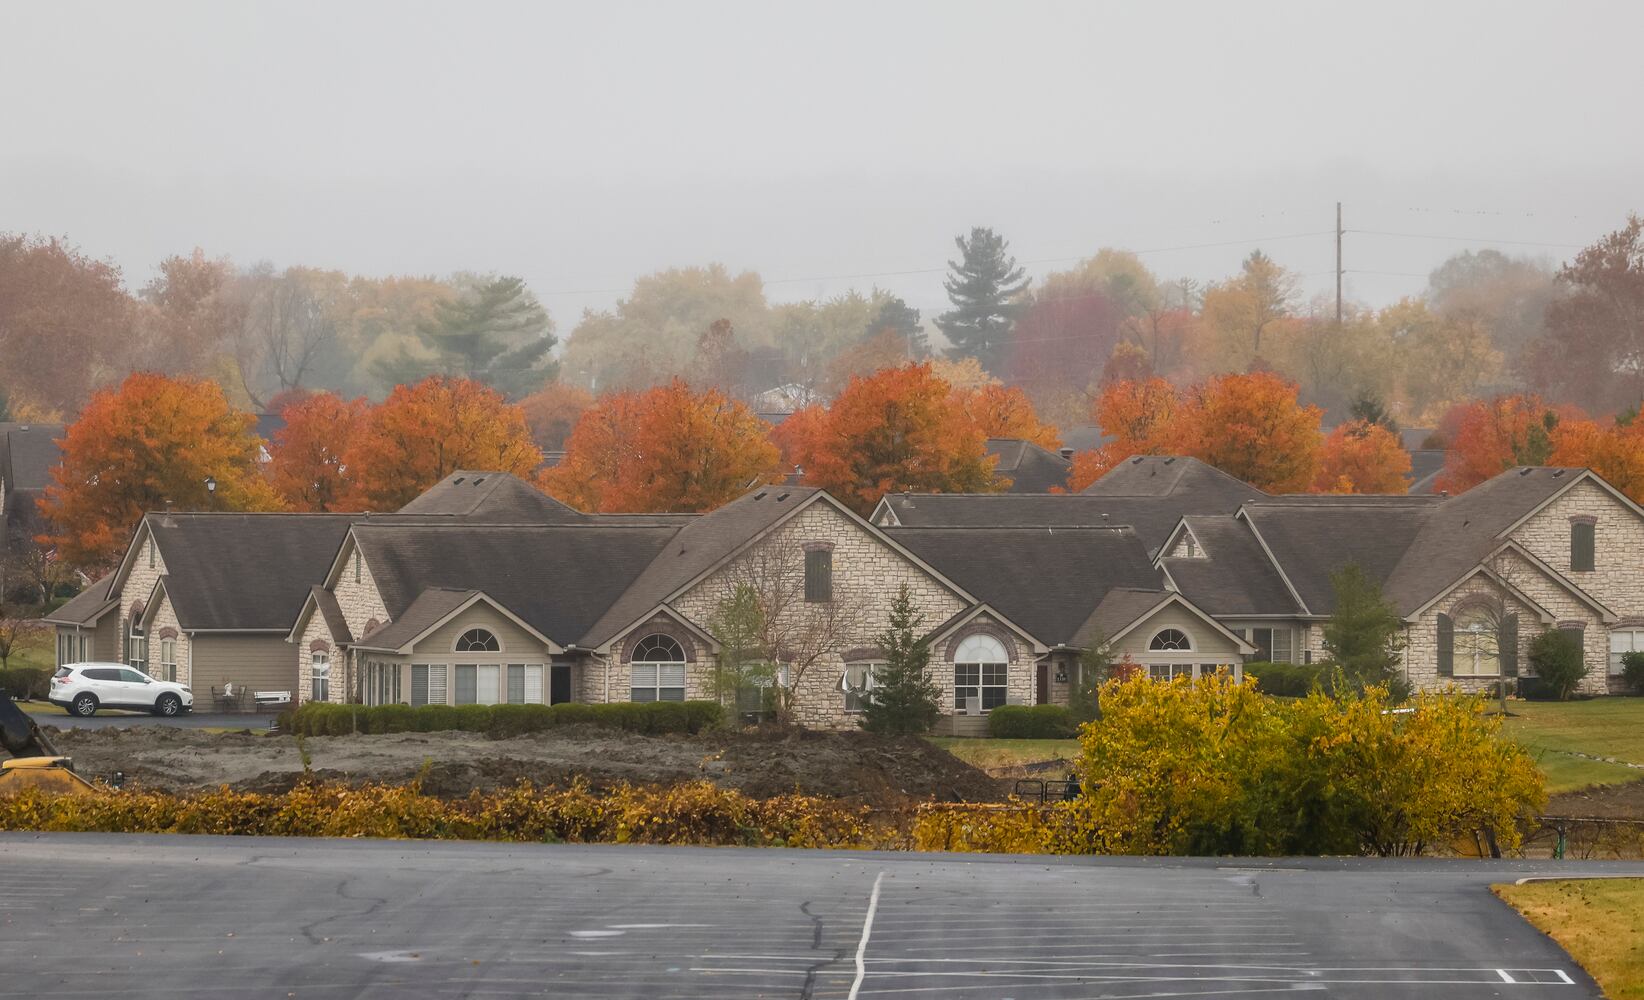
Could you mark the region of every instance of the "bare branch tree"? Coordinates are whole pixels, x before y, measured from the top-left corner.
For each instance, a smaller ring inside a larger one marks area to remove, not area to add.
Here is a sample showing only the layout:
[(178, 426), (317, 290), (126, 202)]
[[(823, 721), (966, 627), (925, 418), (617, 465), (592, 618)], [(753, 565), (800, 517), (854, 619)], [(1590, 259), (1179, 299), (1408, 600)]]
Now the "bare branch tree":
[(278, 275), (265, 262), (240, 277), (241, 320), (235, 335), (235, 354), (244, 390), (260, 410), (268, 399), (283, 391), (300, 387), (338, 337), (331, 274), (292, 267)]
[(860, 642), (871, 620), (866, 600), (834, 590), (829, 601), (807, 600), (805, 581), (805, 553), (801, 544), (779, 540), (757, 545), (734, 562), (726, 573), (730, 591), (746, 588), (760, 610), (754, 625), (758, 647), (770, 654), (779, 665), (774, 678), (778, 715), (785, 721), (792, 720), (796, 695), (806, 678), (824, 659)]

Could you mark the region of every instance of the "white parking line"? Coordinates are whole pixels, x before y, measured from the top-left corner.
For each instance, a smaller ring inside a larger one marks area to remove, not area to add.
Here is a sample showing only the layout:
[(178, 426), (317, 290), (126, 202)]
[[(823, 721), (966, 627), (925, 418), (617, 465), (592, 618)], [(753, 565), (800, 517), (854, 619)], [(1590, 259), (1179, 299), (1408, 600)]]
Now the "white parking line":
[(855, 958), (856, 974), (848, 995), (848, 1000), (856, 1000), (866, 975), (865, 955), (880, 897), (881, 887), (885, 872), (881, 870), (876, 876), (872, 889)]

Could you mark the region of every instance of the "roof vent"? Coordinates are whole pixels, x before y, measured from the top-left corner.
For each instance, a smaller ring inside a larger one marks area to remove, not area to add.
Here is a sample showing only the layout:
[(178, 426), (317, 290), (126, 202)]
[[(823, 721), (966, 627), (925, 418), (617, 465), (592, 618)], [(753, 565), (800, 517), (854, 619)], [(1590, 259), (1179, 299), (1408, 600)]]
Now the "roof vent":
[(779, 493), (775, 498), (777, 502), (781, 502), (786, 500), (791, 494), (787, 492)]
[(1068, 447), (1063, 447), (1058, 450), (1061, 457), (1065, 459), (1071, 459), (1075, 453), (1075, 449)]
[(1533, 470), (1529, 467), (1525, 467), (1520, 469), (1519, 473), (1521, 477), (1529, 475)]
[(765, 498), (768, 492), (763, 490), (754, 494), (753, 497), (754, 500), (761, 500)]
[(1175, 457), (1168, 457), (1163, 460), (1163, 464), (1167, 466), (1171, 464), (1175, 461)]
[(1144, 456), (1137, 456), (1131, 460), (1131, 464), (1135, 465), (1140, 464), (1144, 461)]
[(453, 485), (461, 485), (464, 481), (466, 477), (459, 476), (453, 480)]
[(1559, 478), (1564, 474), (1565, 470), (1563, 469), (1556, 469), (1552, 474), (1552, 478)]
[(473, 485), (477, 486), (481, 484), (485, 481), (485, 477), (479, 477), (474, 480)]

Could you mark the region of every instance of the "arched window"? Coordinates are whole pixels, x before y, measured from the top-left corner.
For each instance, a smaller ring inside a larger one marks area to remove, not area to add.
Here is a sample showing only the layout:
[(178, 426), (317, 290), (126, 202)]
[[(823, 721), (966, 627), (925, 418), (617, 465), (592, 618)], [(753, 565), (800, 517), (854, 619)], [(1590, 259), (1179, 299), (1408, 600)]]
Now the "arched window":
[(1454, 620), (1454, 673), (1458, 675), (1497, 676), (1501, 670), (1500, 642), (1495, 617), (1489, 610), (1477, 606), (1458, 611)]
[(466, 631), (458, 638), (455, 648), (455, 652), (495, 652), (500, 651), (500, 643), (496, 636), (487, 629), (479, 628), (474, 628)]
[(635, 702), (685, 701), (686, 663), (684, 649), (677, 640), (667, 635), (658, 633), (645, 636), (635, 644), (631, 666), (631, 700)]
[(144, 604), (139, 603), (134, 605), (131, 611), (127, 641), (127, 662), (130, 667), (141, 672), (147, 673), (147, 640), (141, 623), (145, 612)]
[(1183, 630), (1172, 628), (1166, 628), (1157, 633), (1150, 642), (1149, 647), (1150, 651), (1191, 651), (1192, 645), (1189, 637)]
[(973, 634), (960, 641), (954, 655), (954, 673), (955, 711), (959, 714), (983, 713), (1006, 703), (1008, 667), (1008, 655), (1002, 643), (995, 637), (985, 634)]

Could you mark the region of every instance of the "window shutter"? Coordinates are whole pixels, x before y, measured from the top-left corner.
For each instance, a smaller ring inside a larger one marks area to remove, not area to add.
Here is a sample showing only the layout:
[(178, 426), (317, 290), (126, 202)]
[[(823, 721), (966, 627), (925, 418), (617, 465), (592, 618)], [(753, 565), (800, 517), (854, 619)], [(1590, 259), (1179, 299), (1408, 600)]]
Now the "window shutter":
[(1503, 677), (1516, 677), (1519, 673), (1518, 650), (1518, 637), (1519, 615), (1515, 613), (1505, 616), (1501, 626), (1501, 632), (1498, 638), (1498, 647)]
[(1588, 521), (1571, 522), (1571, 571), (1592, 571), (1595, 567), (1595, 524)]
[(1454, 639), (1454, 621), (1448, 614), (1439, 613), (1437, 617), (1438, 642), (1437, 659), (1437, 672), (1440, 677), (1453, 677)]
[(1568, 635), (1583, 659), (1585, 654), (1584, 645), (1585, 630), (1580, 628), (1564, 628), (1560, 631), (1563, 631)]

